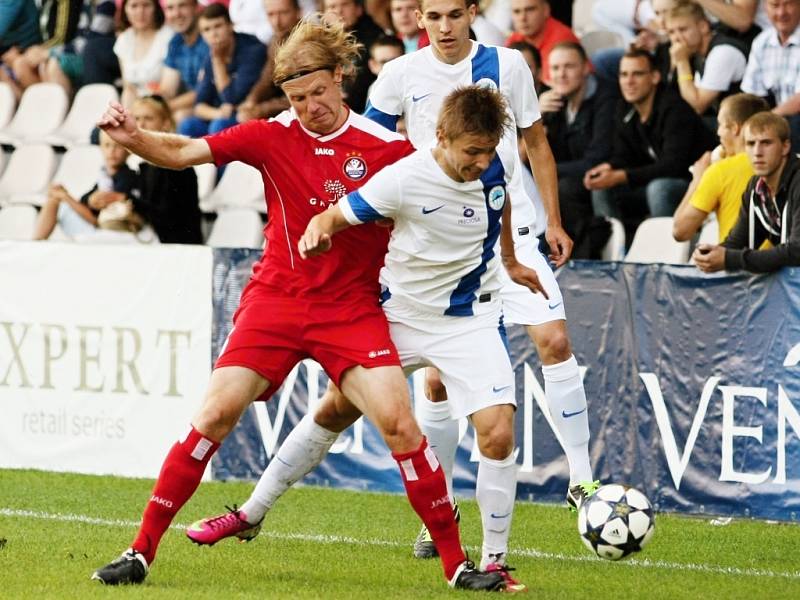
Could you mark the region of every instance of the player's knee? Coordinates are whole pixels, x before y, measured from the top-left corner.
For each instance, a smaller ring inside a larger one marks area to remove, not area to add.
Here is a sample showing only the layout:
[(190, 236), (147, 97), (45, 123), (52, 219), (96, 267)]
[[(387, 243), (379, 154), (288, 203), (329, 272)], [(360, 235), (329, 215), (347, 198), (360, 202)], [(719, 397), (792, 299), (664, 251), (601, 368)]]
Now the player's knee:
[(330, 431), (339, 432), (343, 431), (357, 420), (361, 415), (357, 408), (347, 402), (338, 390), (336, 390), (337, 397), (332, 397), (329, 390), (324, 397), (314, 416), (314, 421), (320, 426)]
[(219, 443), (227, 436), (237, 423), (242, 411), (240, 403), (231, 401), (225, 398), (223, 394), (212, 394), (207, 397), (205, 402), (193, 421), (195, 428)]
[(572, 355), (570, 340), (565, 327), (548, 336), (538, 344), (538, 350), (542, 364), (557, 364), (566, 360)]
[(487, 458), (494, 460), (501, 460), (506, 458), (513, 450), (514, 441), (513, 428), (513, 424), (504, 422), (496, 424), (489, 429), (479, 434), (478, 439), (479, 448), (482, 455)]
[(395, 414), (382, 418), (379, 425), (384, 440), (392, 452), (398, 452), (403, 453), (416, 450), (422, 440), (422, 435), (416, 422), (410, 411), (406, 411), (401, 414)]
[(447, 400), (447, 391), (440, 378), (438, 370), (430, 368), (426, 369), (425, 390), (425, 394), (428, 400), (432, 402), (439, 402)]

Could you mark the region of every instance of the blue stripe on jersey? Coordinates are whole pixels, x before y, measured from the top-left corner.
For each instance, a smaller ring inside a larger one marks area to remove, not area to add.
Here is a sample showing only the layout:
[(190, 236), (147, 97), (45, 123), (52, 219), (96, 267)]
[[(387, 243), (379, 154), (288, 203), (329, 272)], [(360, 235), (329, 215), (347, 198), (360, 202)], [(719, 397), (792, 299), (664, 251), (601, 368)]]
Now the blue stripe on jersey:
[(396, 131), (396, 126), (399, 119), (399, 115), (392, 115), (383, 112), (377, 109), (368, 101), (365, 109), (364, 116), (377, 123), (385, 127), (391, 131)]
[(349, 204), (355, 215), (362, 223), (384, 219), (385, 217), (376, 211), (363, 197), (358, 190), (348, 193), (347, 197)]
[(482, 275), (486, 272), (488, 263), (495, 256), (494, 249), (499, 236), (502, 211), (502, 207), (498, 210), (493, 209), (489, 202), (491, 190), (498, 186), (505, 188), (505, 174), (503, 165), (496, 154), (487, 170), (480, 177), (484, 187), (483, 191), (488, 218), (487, 233), (483, 243), (483, 249), (480, 263), (460, 280), (450, 298), (450, 305), (443, 314), (451, 316), (472, 316), (474, 313), (472, 305), (476, 298), (475, 292), (479, 289)]
[(499, 75), (500, 71), (498, 54), (496, 48), (479, 45), (478, 50), (472, 60), (472, 83), (476, 83), (483, 79), (490, 79), (499, 89)]
[(388, 287), (384, 287), (380, 293), (379, 300), (379, 304), (382, 305), (386, 302), (391, 298), (391, 293)]

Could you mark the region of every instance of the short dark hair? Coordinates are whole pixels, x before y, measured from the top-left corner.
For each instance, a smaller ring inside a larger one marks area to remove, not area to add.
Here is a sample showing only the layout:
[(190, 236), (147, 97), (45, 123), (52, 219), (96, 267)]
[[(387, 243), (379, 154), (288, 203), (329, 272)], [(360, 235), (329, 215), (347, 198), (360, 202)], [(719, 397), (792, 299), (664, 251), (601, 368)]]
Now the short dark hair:
[(396, 35), (381, 34), (370, 47), (370, 56), (372, 53), (372, 49), (379, 46), (393, 47), (394, 48), (399, 49), (401, 54), (405, 54), (405, 46), (402, 41)]
[[(159, 29), (164, 25), (165, 19), (165, 14), (158, 0), (151, 0), (154, 6), (154, 20), (156, 28)], [(122, 31), (128, 28), (132, 25), (131, 24), (126, 15), (125, 8), (129, 0), (123, 0), (120, 12), (120, 23)]]
[(199, 17), (208, 20), (220, 18), (224, 18), (227, 23), (232, 23), (232, 21), (228, 9), (223, 4), (216, 2), (208, 5), (200, 12)]
[(638, 48), (632, 45), (624, 52), (622, 58), (644, 58), (647, 62), (649, 66), (649, 69), (651, 72), (657, 70), (657, 65), (656, 65), (654, 56), (646, 50)]
[(537, 71), (542, 69), (542, 59), (541, 52), (533, 45), (523, 40), (521, 40), (509, 45), (509, 48), (522, 52), (530, 52), (533, 58)]
[(562, 41), (553, 46), (550, 51), (551, 52), (558, 49), (565, 49), (572, 50), (578, 53), (584, 63), (588, 62), (589, 58), (587, 53), (583, 46), (579, 43), (572, 41)]
[(733, 122), (741, 126), (753, 115), (760, 112), (769, 111), (769, 105), (765, 99), (751, 94), (743, 93), (739, 93), (724, 98), (721, 103), (720, 108), (724, 106), (727, 110), (728, 115)]

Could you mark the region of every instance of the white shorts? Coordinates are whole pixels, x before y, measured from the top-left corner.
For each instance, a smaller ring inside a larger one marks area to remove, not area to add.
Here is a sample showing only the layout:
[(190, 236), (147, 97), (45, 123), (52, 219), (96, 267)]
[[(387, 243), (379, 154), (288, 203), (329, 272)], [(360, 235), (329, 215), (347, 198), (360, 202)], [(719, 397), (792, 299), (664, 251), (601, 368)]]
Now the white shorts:
[(556, 320), (566, 320), (562, 295), (554, 274), (546, 259), (538, 249), (538, 239), (531, 233), (515, 236), (515, 254), (519, 262), (535, 270), (541, 283), (548, 294), (549, 300), (539, 293), (533, 293), (528, 289), (513, 282), (508, 276), (505, 269), (500, 269), (500, 276), (503, 286), (500, 292), (505, 323), (524, 325), (538, 325)]
[(448, 391), (449, 405), (452, 418), (457, 419), (468, 416), (484, 408), (504, 404), (516, 405), (514, 389), (514, 374), (508, 352), (498, 303), (498, 310), (470, 317), (435, 316), (413, 311), (407, 307), (393, 307), (393, 298), (383, 305), (390, 327), (390, 333), (406, 375), (420, 368), (431, 366), (438, 369), (443, 383)]

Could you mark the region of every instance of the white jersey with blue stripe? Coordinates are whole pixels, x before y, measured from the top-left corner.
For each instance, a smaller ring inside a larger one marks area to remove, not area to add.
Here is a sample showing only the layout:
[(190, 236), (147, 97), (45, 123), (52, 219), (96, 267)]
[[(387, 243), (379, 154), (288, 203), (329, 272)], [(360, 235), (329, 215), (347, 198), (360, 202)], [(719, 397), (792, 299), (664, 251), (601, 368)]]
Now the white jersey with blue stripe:
[[(466, 58), (452, 66), (437, 59), (431, 46), (400, 57), (386, 64), (372, 87), (365, 115), (394, 131), (399, 116), (403, 116), (410, 141), (418, 150), (435, 145), (436, 123), (441, 106), (446, 96), (457, 87), (473, 84), (489, 86), (499, 90), (506, 99), (516, 127), (527, 128), (542, 117), (530, 70), (521, 54), (515, 50), (472, 42), (471, 52)], [(514, 228), (533, 227), (537, 215), (533, 203), (525, 191), (521, 176), (521, 165), (517, 152), (516, 131), (510, 128), (501, 142), (514, 157), (515, 173), (509, 184), (512, 206), (512, 221)]]
[(430, 148), (416, 152), (383, 169), (361, 188), (340, 199), (338, 204), (348, 222), (356, 224), (387, 218), (395, 220), (384, 266), (381, 271), (382, 299), (392, 298), (392, 305), (400, 304), (425, 314), (457, 316), (469, 316), (499, 309), (497, 302), (501, 281), (498, 275), (501, 268), (498, 243), (502, 210), (505, 203), (507, 179), (513, 174), (513, 162), (497, 155), (479, 180), (471, 182), (456, 182), (443, 172), (433, 157)]

